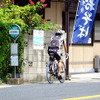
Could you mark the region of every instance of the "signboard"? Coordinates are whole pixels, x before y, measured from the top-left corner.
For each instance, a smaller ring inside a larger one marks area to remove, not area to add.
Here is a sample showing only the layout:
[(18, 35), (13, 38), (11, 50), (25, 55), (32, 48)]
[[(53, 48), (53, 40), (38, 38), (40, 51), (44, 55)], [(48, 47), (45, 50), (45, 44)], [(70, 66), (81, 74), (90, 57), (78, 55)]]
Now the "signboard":
[(18, 56), (16, 55), (12, 55), (11, 58), (11, 66), (18, 66)]
[(20, 33), (20, 31), (18, 25), (14, 24), (16, 25), (12, 25), (9, 31), (10, 36), (14, 38), (17, 38)]
[(44, 46), (44, 31), (40, 30), (34, 30), (33, 33), (33, 49), (36, 49), (43, 50)]
[(11, 54), (18, 54), (18, 43), (11, 43)]

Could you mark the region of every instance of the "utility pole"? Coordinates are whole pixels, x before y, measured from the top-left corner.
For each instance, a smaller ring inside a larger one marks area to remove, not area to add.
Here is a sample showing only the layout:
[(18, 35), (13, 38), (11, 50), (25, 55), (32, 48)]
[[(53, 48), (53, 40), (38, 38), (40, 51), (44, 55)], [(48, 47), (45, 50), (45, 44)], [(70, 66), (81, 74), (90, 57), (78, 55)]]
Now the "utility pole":
[[(66, 37), (67, 49), (67, 53), (69, 53), (69, 0), (65, 0), (65, 25)], [(66, 74), (66, 80), (69, 80), (69, 57), (66, 61), (66, 70), (65, 68)]]

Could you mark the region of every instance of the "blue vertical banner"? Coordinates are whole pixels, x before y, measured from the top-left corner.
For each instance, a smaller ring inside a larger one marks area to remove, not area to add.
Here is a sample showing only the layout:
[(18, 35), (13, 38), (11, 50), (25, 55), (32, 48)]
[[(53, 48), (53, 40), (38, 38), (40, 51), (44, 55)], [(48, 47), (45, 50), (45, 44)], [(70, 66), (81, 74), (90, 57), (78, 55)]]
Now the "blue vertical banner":
[(88, 43), (88, 42), (92, 28), (94, 20), (98, 5), (99, 1), (100, 0), (80, 0), (79, 8), (77, 17), (74, 29), (72, 41), (74, 43)]

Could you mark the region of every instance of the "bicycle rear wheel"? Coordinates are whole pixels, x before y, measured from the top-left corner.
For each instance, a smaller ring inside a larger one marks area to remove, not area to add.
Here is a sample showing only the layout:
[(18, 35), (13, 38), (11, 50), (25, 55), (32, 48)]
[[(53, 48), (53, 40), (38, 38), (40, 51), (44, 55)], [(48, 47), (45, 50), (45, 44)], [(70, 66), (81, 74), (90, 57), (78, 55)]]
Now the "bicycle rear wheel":
[(54, 72), (54, 67), (53, 63), (49, 62), (47, 65), (46, 70), (46, 74), (47, 80), (49, 84), (52, 84), (55, 79)]
[(66, 76), (65, 71), (65, 67), (64, 62), (62, 62), (62, 66), (61, 73), (62, 79), (58, 80), (61, 82), (59, 83), (64, 83), (65, 79), (65, 74)]

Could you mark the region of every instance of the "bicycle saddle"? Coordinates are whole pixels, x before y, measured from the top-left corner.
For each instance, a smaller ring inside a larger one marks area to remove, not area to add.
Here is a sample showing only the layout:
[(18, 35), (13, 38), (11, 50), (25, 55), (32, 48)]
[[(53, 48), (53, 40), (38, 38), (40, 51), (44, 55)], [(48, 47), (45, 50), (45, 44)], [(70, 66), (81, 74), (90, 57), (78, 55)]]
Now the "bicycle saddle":
[(54, 57), (54, 53), (50, 53), (50, 60), (53, 61), (57, 58)]

